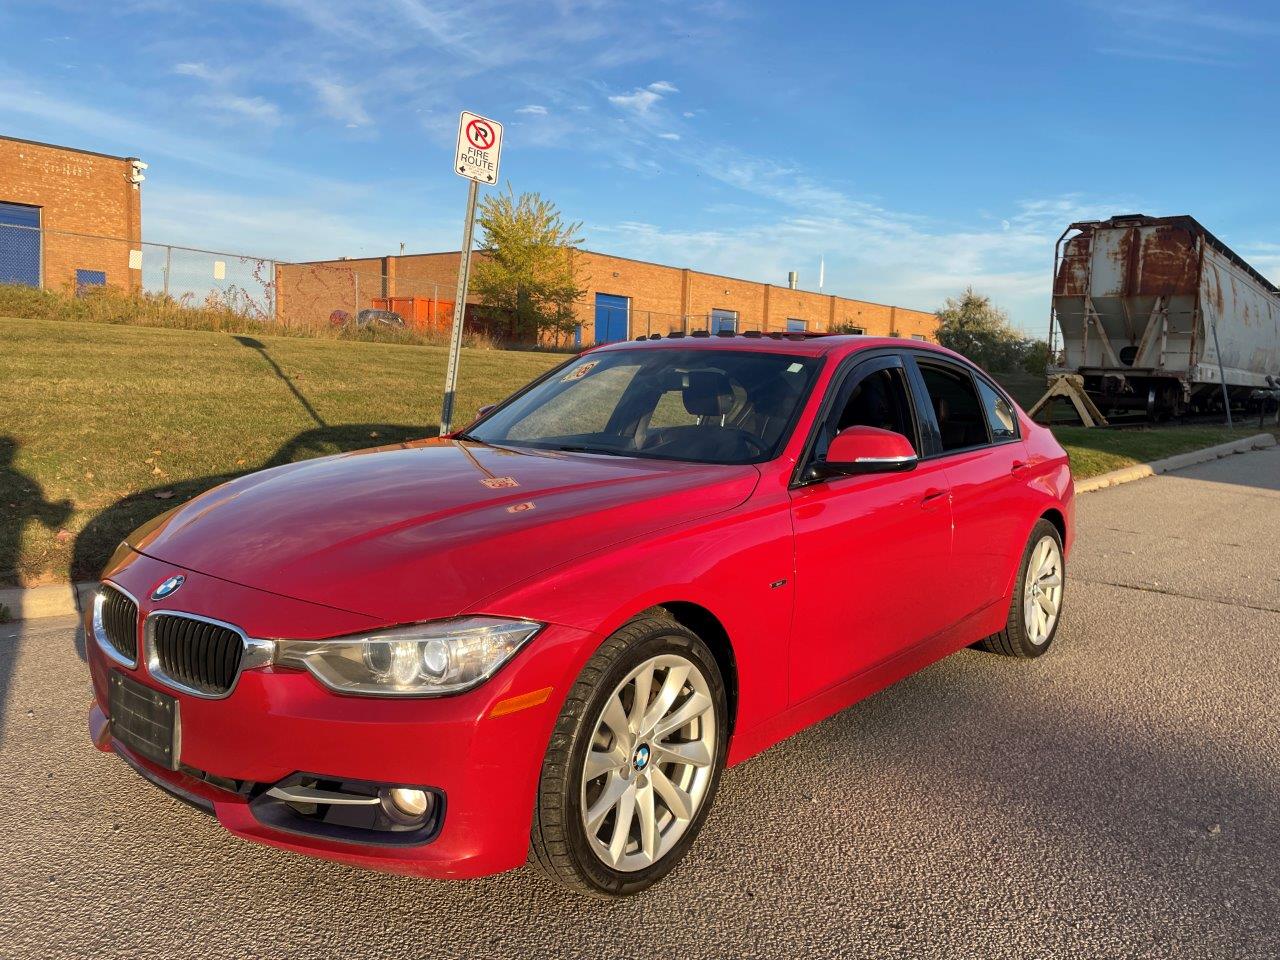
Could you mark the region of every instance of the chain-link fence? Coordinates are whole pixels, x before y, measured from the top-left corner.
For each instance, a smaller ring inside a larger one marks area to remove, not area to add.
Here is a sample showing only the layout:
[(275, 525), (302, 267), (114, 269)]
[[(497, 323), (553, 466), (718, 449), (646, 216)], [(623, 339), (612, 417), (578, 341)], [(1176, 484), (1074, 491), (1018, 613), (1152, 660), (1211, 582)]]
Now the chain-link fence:
[(272, 259), (41, 228), (13, 223), (0, 223), (0, 283), (37, 288), (55, 293), (82, 297), (92, 294), (96, 289), (167, 302), (175, 306), (218, 306), (263, 321), (276, 319), (275, 290), (276, 263)]
[(0, 285), (37, 289), (68, 297), (129, 297), (140, 314), (180, 311), (184, 309), (220, 311), (262, 323), (318, 329), (374, 324), (401, 327), (422, 333), (444, 333), (453, 319), (452, 285), (446, 283), (448, 299), (442, 297), (442, 282), (430, 277), (398, 276), (384, 269), (390, 257), (320, 263), (291, 263), (265, 257), (46, 229), (28, 224), (0, 222)]

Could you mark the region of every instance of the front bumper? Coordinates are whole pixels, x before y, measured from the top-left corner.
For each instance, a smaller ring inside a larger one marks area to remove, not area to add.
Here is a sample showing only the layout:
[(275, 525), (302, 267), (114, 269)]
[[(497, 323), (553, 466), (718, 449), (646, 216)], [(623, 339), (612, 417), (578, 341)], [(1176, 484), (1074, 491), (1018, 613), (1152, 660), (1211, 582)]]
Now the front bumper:
[[(166, 791), (213, 814), (231, 832), (246, 839), (363, 867), (436, 877), (476, 877), (514, 868), (525, 861), (537, 784), (550, 735), (567, 689), (596, 644), (591, 633), (551, 624), (493, 678), (472, 692), (438, 699), (393, 700), (338, 695), (326, 689), (307, 672), (269, 667), (245, 670), (228, 697), (208, 699), (181, 693), (148, 674), (145, 655), (131, 671), (102, 652), (87, 624), (87, 649), (95, 699), (89, 713), (89, 734), (100, 749), (116, 752), (142, 775)], [(438, 833), (427, 843), (395, 846), (343, 841), (282, 830), (258, 820), (249, 800), (275, 783), (302, 772), (345, 780), (422, 785), (442, 792), (446, 811)], [(181, 594), (182, 610), (232, 621), (254, 637), (280, 636), (282, 620), (294, 624), (293, 636), (316, 637), (365, 628), (352, 616), (183, 571), (188, 577)], [(181, 718), (180, 769), (164, 768), (133, 752), (111, 735), (106, 686), (112, 669), (179, 699)], [(136, 555), (110, 578), (140, 598), (148, 597), (155, 584), (176, 571), (173, 566)], [(154, 604), (141, 600), (142, 616), (157, 606), (177, 607), (173, 600)], [(507, 713), (510, 703), (531, 705)]]

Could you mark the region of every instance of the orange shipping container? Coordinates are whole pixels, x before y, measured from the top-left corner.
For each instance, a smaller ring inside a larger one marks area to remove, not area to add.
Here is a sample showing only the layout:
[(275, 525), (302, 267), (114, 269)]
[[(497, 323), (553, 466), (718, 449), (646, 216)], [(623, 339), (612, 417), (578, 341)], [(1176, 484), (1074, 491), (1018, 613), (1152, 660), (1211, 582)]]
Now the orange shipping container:
[(447, 331), (451, 326), (454, 307), (454, 302), (422, 297), (387, 297), (372, 299), (374, 308), (396, 313), (403, 319), (407, 327), (420, 331)]

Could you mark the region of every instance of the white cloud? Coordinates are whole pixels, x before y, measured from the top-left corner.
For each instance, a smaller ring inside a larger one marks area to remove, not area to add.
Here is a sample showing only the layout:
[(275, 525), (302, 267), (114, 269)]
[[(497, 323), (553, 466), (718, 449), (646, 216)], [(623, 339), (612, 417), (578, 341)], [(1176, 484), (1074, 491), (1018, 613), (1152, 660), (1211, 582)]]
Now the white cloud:
[(642, 115), (647, 115), (655, 104), (663, 98), (660, 94), (646, 89), (639, 88), (629, 94), (625, 94), (609, 96), (608, 101), (621, 108)]
[(664, 132), (657, 135), (661, 139), (675, 141), (679, 141), (681, 138), (679, 134), (672, 132)]
[(272, 126), (278, 125), (281, 121), (281, 112), (277, 105), (261, 97), (246, 97), (234, 95), (210, 95), (198, 99), (202, 104), (234, 114), (249, 120)]
[(207, 65), (201, 62), (185, 62), (174, 65), (173, 70), (175, 74), (189, 76), (211, 82), (220, 81), (224, 79), (223, 73), (212, 69)]
[(549, 112), (545, 106), (537, 104), (530, 104), (523, 107), (516, 109), (515, 113), (536, 116), (544, 116)]
[[(289, 164), (275, 161), (254, 150), (241, 151), (219, 139), (192, 137), (175, 129), (138, 122), (130, 113), (119, 113), (44, 94), (24, 78), (0, 69), (0, 117), (9, 114), (40, 122), (56, 116), (60, 129), (86, 133), (85, 146), (140, 156), (144, 159), (160, 156), (216, 172), (220, 176), (279, 184), (313, 183), (323, 189), (340, 190), (348, 186), (346, 182), (319, 177)], [(152, 182), (160, 174), (154, 169), (148, 173), (148, 192), (154, 189)], [(193, 218), (204, 213), (198, 207), (189, 212)]]
[(281, 110), (277, 104), (260, 96), (247, 96), (233, 92), (233, 81), (237, 72), (232, 68), (214, 68), (203, 62), (184, 62), (173, 65), (172, 73), (198, 79), (208, 84), (211, 92), (195, 98), (194, 103), (203, 109), (224, 113), (240, 120), (247, 120), (269, 126), (279, 125), (282, 120)]
[(642, 117), (648, 117), (654, 106), (670, 95), (679, 92), (677, 87), (668, 81), (660, 80), (652, 83), (645, 87), (637, 87), (631, 93), (608, 96), (609, 101), (618, 107)]
[(354, 88), (326, 79), (313, 79), (312, 84), (326, 113), (334, 119), (344, 123), (350, 128), (370, 125), (373, 121), (362, 105), (359, 94)]

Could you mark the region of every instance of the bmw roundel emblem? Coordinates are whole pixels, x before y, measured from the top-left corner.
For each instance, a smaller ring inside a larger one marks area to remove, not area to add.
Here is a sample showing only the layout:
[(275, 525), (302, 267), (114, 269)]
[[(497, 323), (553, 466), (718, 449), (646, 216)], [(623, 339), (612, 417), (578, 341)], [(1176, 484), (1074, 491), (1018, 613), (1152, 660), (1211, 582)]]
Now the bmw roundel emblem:
[(170, 577), (158, 585), (151, 596), (151, 600), (161, 600), (166, 598), (175, 592), (182, 586), (185, 581), (185, 575), (178, 574)]
[(651, 753), (650, 746), (642, 744), (636, 751), (633, 758), (633, 765), (636, 771), (641, 771), (649, 764)]

